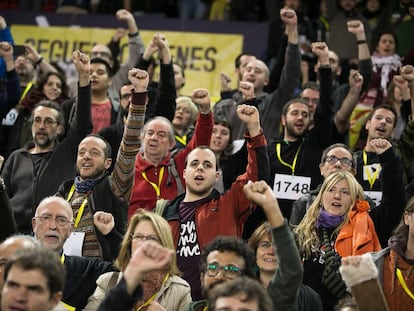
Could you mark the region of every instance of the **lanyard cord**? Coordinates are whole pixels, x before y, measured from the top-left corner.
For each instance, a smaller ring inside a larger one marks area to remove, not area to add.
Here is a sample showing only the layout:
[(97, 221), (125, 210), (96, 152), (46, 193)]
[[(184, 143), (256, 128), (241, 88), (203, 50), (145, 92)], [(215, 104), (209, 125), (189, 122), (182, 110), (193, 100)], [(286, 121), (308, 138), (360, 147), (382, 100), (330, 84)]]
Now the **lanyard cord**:
[[(153, 301), (157, 293), (156, 293), (151, 297), (149, 299), (136, 309), (136, 311), (138, 311), (147, 306)], [(164, 278), (161, 286), (162, 287), (167, 280), (169, 276), (169, 274), (167, 273)]]
[[(81, 205), (78, 211), (76, 219), (75, 220), (74, 227), (76, 230), (79, 224), (84, 211), (84, 209), (87, 203), (87, 196), (86, 196)], [(70, 190), (68, 195), (67, 199), (68, 203), (72, 197), (75, 190), (75, 184), (73, 184)]]
[(187, 144), (187, 135), (183, 135), (181, 138), (180, 136), (176, 134), (175, 137), (176, 140), (184, 146), (188, 145)]
[(281, 155), (281, 143), (277, 143), (276, 146), (276, 153), (278, 158), (282, 165), (291, 168), (293, 176), (295, 173), (296, 164), (298, 156), (299, 153), (303, 144), (303, 142), (302, 142), (299, 147), (294, 157), (292, 165), (282, 160)]
[(414, 295), (408, 287), (405, 281), (401, 271), (398, 267), (396, 270), (396, 272), (397, 276), (400, 283), (407, 295), (413, 300), (414, 300)]
[(160, 192), (161, 180), (162, 182), (165, 166), (161, 167), (159, 174), (158, 183), (158, 185), (150, 181), (147, 177), (146, 172), (141, 172), (142, 177), (152, 186), (156, 193), (157, 197), (157, 200), (160, 196)]
[(19, 104), (21, 104), (21, 103), (31, 88), (33, 84), (32, 80), (31, 82), (29, 82), (25, 88), (25, 89), (22, 94), (19, 101)]

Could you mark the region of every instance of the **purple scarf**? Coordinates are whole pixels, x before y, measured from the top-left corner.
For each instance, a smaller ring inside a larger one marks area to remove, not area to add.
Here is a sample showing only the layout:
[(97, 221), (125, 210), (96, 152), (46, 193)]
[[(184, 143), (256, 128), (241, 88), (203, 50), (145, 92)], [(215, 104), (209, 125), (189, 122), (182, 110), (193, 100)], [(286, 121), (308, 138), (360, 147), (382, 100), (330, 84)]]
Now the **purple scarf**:
[(341, 215), (337, 216), (329, 214), (327, 211), (322, 208), (320, 210), (316, 225), (317, 229), (322, 227), (332, 229), (337, 227), (342, 223), (344, 219), (344, 215)]

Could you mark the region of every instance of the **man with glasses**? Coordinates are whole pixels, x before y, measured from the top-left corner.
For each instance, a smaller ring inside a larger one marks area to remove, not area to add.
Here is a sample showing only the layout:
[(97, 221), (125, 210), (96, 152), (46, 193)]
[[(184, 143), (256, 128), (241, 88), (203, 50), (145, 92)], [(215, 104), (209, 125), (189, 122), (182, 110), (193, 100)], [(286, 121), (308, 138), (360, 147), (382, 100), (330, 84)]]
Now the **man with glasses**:
[(64, 134), (65, 128), (63, 112), (57, 103), (50, 101), (41, 101), (34, 109), (32, 115), (32, 135), (34, 141), (29, 143), (24, 147), (13, 152), (7, 160), (2, 173), (19, 232), (27, 234), (32, 232), (30, 222), (36, 207), (44, 197), (54, 194), (63, 181), (73, 177), (76, 172), (74, 166), (76, 159), (77, 145), (91, 131), (92, 127), (90, 120), (90, 109), (89, 57), (76, 50), (72, 58), (79, 75), (79, 98), (74, 121), (71, 125), (65, 138), (59, 143), (59, 137)]
[(32, 220), (33, 231), (36, 239), (46, 248), (58, 253), (66, 269), (66, 273), (65, 284), (63, 292), (62, 302), (67, 306), (73, 307), (79, 310), (83, 309), (87, 303), (88, 298), (92, 295), (96, 287), (96, 280), (101, 274), (114, 270), (112, 263), (84, 257), (64, 255), (63, 246), (74, 228), (74, 221), (72, 207), (64, 198), (53, 196), (42, 200), (36, 210), (35, 215)]

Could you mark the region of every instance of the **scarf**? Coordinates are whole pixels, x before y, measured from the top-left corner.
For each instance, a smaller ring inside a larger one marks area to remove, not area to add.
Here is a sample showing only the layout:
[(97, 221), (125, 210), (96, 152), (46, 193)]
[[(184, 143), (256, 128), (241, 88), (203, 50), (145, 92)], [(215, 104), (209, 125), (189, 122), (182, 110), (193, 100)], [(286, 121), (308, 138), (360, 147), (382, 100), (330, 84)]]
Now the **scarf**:
[(321, 208), (320, 211), (317, 221), (316, 226), (318, 229), (324, 227), (322, 228), (327, 228), (332, 229), (337, 227), (342, 223), (344, 219), (344, 215), (337, 215), (339, 216), (329, 214), (325, 209)]
[(98, 182), (106, 176), (106, 173), (105, 175), (97, 178), (83, 181), (81, 181), (79, 176), (76, 176), (74, 181), (75, 185), (75, 189), (77, 193), (84, 194), (90, 192)]
[(396, 74), (401, 66), (402, 66), (400, 56), (396, 54), (390, 56), (384, 57), (380, 56), (378, 53), (374, 53), (372, 57), (371, 56), (372, 62), (373, 71), (376, 72), (381, 71), (381, 78), (380, 85), (385, 96), (387, 96), (386, 91), (387, 93), (387, 87), (389, 82), (390, 74), (393, 70)]
[(145, 306), (141, 306), (146, 303), (154, 296), (159, 292), (163, 284), (163, 281), (166, 275), (166, 271), (154, 271), (145, 275), (145, 277), (141, 282), (143, 290), (143, 297), (136, 302), (134, 310), (140, 309), (138, 310), (143, 311), (144, 311), (148, 309), (148, 305)]

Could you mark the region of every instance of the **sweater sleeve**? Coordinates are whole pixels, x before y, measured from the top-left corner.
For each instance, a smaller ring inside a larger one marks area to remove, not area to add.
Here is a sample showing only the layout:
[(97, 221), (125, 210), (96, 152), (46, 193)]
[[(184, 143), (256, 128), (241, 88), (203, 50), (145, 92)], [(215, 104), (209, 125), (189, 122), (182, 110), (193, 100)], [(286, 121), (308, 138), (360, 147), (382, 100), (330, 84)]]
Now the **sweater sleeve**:
[(141, 146), (140, 133), (141, 129), (144, 124), (146, 105), (147, 92), (139, 93), (132, 92), (132, 99), (121, 143), (119, 149), (113, 173), (112, 174), (111, 184), (112, 190), (117, 197), (126, 201), (129, 202), (130, 197), (134, 180), (134, 172), (135, 174), (134, 165), (136, 156)]
[(287, 224), (286, 221), (282, 226), (272, 229), (272, 233), (273, 245), (275, 249), (278, 263), (278, 267), (275, 274), (269, 284), (267, 289), (275, 307), (279, 310), (291, 310), (296, 301), (299, 289), (302, 281), (303, 269), (298, 250), (295, 243), (294, 237)]
[(137, 288), (132, 296), (128, 294), (127, 289), (126, 282), (124, 278), (122, 278), (116, 287), (115, 287), (109, 291), (100, 305), (97, 311), (111, 311), (115, 310), (120, 311), (131, 311), (136, 301), (142, 297), (143, 294), (141, 286)]

